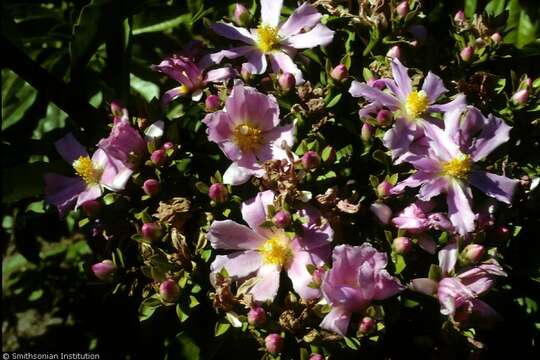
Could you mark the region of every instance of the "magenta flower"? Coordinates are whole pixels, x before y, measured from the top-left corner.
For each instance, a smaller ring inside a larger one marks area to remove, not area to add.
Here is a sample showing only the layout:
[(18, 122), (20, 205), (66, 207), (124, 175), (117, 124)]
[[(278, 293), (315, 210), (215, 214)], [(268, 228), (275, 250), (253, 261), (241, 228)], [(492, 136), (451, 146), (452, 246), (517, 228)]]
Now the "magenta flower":
[(407, 207), (396, 217), (392, 218), (392, 223), (398, 228), (409, 232), (415, 234), (424, 232), (430, 229), (453, 231), (453, 226), (447, 218), (445, 214), (441, 213), (430, 213), (434, 205), (430, 202), (417, 201)]
[(502, 120), (491, 115), (487, 118), (482, 115), (479, 110), (471, 107), (462, 121), (460, 120), (462, 111), (458, 109), (450, 112), (445, 117), (445, 131), (433, 125), (425, 125), (424, 129), (429, 145), (428, 153), (421, 155), (409, 155), (404, 159), (416, 168), (417, 172), (394, 187), (392, 193), (400, 193), (407, 187), (416, 187), (421, 186), (418, 196), (422, 201), (427, 201), (443, 192), (447, 193), (448, 212), (450, 220), (459, 234), (464, 235), (474, 230), (475, 226), (474, 222), (475, 216), (471, 209), (472, 194), (469, 184), (473, 185), (487, 195), (510, 205), (513, 193), (518, 183), (517, 181), (481, 170), (476, 164), (487, 156), (497, 147), (508, 140), (510, 128)]
[[(372, 102), (359, 112), (361, 117), (385, 107), (394, 112), (396, 119), (394, 126), (384, 134), (383, 144), (392, 151), (392, 155), (395, 160), (409, 151), (419, 152), (423, 151), (424, 147), (421, 141), (424, 134), (423, 127), (427, 120), (433, 121), (429, 114), (435, 112), (444, 112), (465, 106), (465, 95), (459, 95), (452, 101), (445, 104), (436, 104), (437, 99), (448, 91), (439, 76), (429, 72), (424, 81), (421, 90), (414, 89), (406, 68), (401, 63), (398, 59), (394, 58), (391, 62), (393, 79), (380, 79), (374, 84), (361, 83), (353, 80), (349, 93), (355, 97), (361, 97)], [(384, 83), (388, 91), (382, 91), (379, 86)], [(414, 146), (419, 148), (415, 151)]]
[(296, 49), (307, 49), (329, 44), (333, 38), (334, 32), (320, 23), (321, 15), (315, 7), (306, 2), (296, 9), (292, 15), (284, 23), (280, 24), (280, 16), (283, 0), (261, 0), (261, 24), (255, 29), (240, 28), (228, 23), (221, 22), (212, 25), (212, 29), (220, 35), (229, 39), (240, 41), (246, 45), (218, 52), (211, 56), (212, 60), (219, 63), (224, 58), (233, 59), (241, 57), (245, 57), (248, 61), (241, 66), (250, 73), (261, 74), (267, 70), (267, 55), (274, 73), (284, 72), (293, 74), (296, 80), (296, 84), (300, 84), (304, 81), (302, 73), (292, 59), (296, 53)]
[(233, 78), (237, 74), (235, 70), (229, 67), (225, 67), (211, 70), (206, 69), (207, 61), (204, 59), (197, 64), (190, 58), (179, 55), (175, 55), (165, 58), (159, 65), (153, 65), (152, 69), (165, 74), (169, 77), (178, 82), (180, 86), (171, 89), (165, 92), (161, 101), (164, 106), (179, 97), (190, 95), (193, 101), (198, 101), (202, 98), (203, 90), (207, 83), (212, 82), (221, 82)]
[(71, 164), (79, 177), (68, 177), (52, 173), (45, 174), (45, 201), (56, 206), (61, 216), (75, 203), (75, 208), (77, 208), (87, 201), (99, 198), (102, 194), (104, 188), (114, 191), (118, 191), (123, 190), (133, 171), (127, 167), (122, 161), (109, 155), (103, 149), (98, 149), (91, 158), (82, 145), (76, 140), (72, 134), (68, 134), (56, 142), (55, 146), (58, 152), (67, 162)]
[(255, 198), (243, 203), (241, 209), (242, 215), (248, 226), (242, 225), (230, 220), (214, 221), (211, 226), (207, 236), (214, 249), (234, 250), (231, 254), (217, 256), (211, 266), (212, 272), (219, 272), (223, 268), (227, 271), (228, 275), (236, 279), (244, 279), (256, 276), (256, 281), (250, 292), (257, 302), (272, 301), (277, 294), (281, 270), (285, 270), (292, 282), (294, 290), (304, 299), (314, 299), (320, 296), (320, 290), (309, 286), (313, 280), (306, 267), (310, 264), (316, 267), (323, 266), (330, 253), (330, 245), (333, 235), (333, 231), (328, 223), (322, 218), (317, 210), (311, 207), (307, 207), (300, 211), (300, 215), (307, 217), (308, 221), (303, 227), (302, 233), (292, 237), (282, 229), (275, 227), (260, 226), (270, 219), (267, 208), (274, 202), (274, 193), (270, 191), (265, 191), (258, 194)]
[(129, 117), (126, 109), (122, 108), (117, 112), (119, 116), (115, 116), (110, 136), (99, 141), (98, 146), (111, 156), (116, 158), (131, 168), (135, 167), (147, 152), (147, 146), (139, 131), (132, 127), (129, 121)]
[(438, 285), (437, 296), (441, 305), (441, 314), (453, 317), (458, 312), (468, 314), (474, 313), (478, 314), (482, 317), (493, 317), (497, 316), (496, 311), (490, 306), (477, 298), (482, 294), (490, 289), (494, 284), (496, 276), (506, 276), (506, 274), (495, 260), (491, 260), (476, 267), (472, 268), (453, 277), (446, 277), (441, 280)]
[(319, 325), (323, 328), (345, 336), (349, 325), (352, 313), (362, 312), (373, 300), (383, 300), (400, 292), (403, 288), (399, 281), (388, 273), (385, 269), (388, 260), (385, 253), (379, 252), (368, 243), (364, 243), (360, 246), (339, 245), (334, 248), (332, 256), (333, 262), (332, 268), (324, 276), (321, 288), (324, 297), (332, 306), (331, 310)]
[(224, 175), (224, 183), (236, 185), (244, 183), (253, 175), (262, 176), (263, 172), (259, 163), (273, 159), (287, 159), (287, 152), (281, 147), (284, 141), (289, 148), (294, 142), (294, 124), (279, 126), (279, 107), (275, 98), (270, 95), (264, 95), (253, 88), (236, 85), (227, 99), (223, 110), (208, 114), (203, 121), (208, 127), (207, 133), (210, 140), (217, 143), (227, 157), (233, 162)]

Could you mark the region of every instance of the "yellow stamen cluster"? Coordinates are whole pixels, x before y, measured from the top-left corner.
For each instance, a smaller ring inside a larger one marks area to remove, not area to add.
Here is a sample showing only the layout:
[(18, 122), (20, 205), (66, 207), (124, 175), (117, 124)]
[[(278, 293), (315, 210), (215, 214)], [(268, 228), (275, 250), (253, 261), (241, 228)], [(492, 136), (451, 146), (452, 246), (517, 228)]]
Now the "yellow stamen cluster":
[(258, 48), (264, 53), (266, 53), (276, 49), (278, 47), (280, 40), (278, 33), (278, 29), (268, 25), (260, 24), (257, 29), (257, 38), (258, 36), (257, 42)]
[(273, 236), (266, 240), (264, 244), (258, 249), (263, 259), (263, 263), (267, 264), (278, 265), (281, 267), (286, 267), (292, 259), (292, 252), (289, 246), (289, 240), (285, 234), (281, 234)]
[(97, 184), (101, 176), (102, 171), (95, 168), (91, 159), (87, 156), (81, 156), (76, 160), (74, 161), (72, 165), (76, 172), (78, 176), (79, 176), (84, 180), (86, 184), (90, 185), (91, 184)]
[(183, 84), (179, 87), (178, 92), (180, 95), (184, 95), (190, 92), (190, 89), (185, 85)]
[(442, 171), (441, 171), (443, 175), (448, 176), (459, 179), (465, 179), (471, 171), (472, 163), (471, 157), (468, 155), (462, 155), (446, 162), (442, 166)]
[(407, 97), (405, 105), (405, 110), (410, 119), (416, 119), (426, 111), (429, 105), (429, 100), (427, 94), (422, 90), (420, 91), (412, 91)]
[(261, 130), (248, 124), (249, 123), (244, 123), (239, 125), (233, 130), (233, 134), (234, 140), (238, 147), (243, 151), (255, 151), (259, 148), (262, 143), (263, 137)]

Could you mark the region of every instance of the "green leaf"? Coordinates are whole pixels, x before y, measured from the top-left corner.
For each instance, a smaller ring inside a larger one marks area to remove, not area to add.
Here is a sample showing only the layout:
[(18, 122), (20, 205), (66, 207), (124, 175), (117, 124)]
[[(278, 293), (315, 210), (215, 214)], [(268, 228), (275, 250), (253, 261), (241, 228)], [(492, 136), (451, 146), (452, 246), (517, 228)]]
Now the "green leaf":
[(398, 254), (398, 255), (395, 256), (395, 272), (396, 274), (400, 274), (406, 267), (406, 263), (404, 258), (403, 256)]
[(2, 69), (2, 131), (7, 129), (21, 120), (26, 112), (32, 105), (36, 99), (37, 95), (37, 91), (31, 86), (18, 77), (16, 74), (6, 69)]
[(185, 322), (189, 317), (189, 316), (182, 308), (179, 302), (176, 306), (176, 313), (180, 321), (181, 322)]
[(486, 5), (485, 10), (487, 14), (493, 17), (495, 17), (499, 15), (504, 11), (506, 3), (506, 0), (492, 0)]
[(134, 29), (132, 34), (135, 36), (143, 34), (157, 32), (161, 32), (173, 29), (184, 23), (187, 23), (191, 21), (191, 14), (184, 14), (179, 16), (172, 19), (168, 20), (152, 25)]
[(472, 17), (476, 11), (477, 5), (477, 0), (466, 0), (465, 2), (465, 6), (464, 11), (466, 16), (468, 17)]
[(330, 100), (326, 106), (326, 108), (331, 108), (338, 104), (341, 99), (343, 94), (341, 93), (340, 93), (334, 97)]
[(175, 338), (181, 346), (181, 350), (180, 352), (182, 356), (179, 358), (187, 360), (200, 360), (200, 349), (198, 345), (189, 337), (184, 334), (180, 334)]
[(139, 321), (144, 321), (150, 318), (154, 313), (162, 304), (158, 294), (156, 294), (146, 299), (140, 304), (138, 313), (139, 315)]
[(224, 334), (230, 329), (231, 325), (230, 323), (216, 323), (215, 332), (215, 337), (218, 337)]
[(151, 102), (153, 98), (159, 98), (159, 87), (155, 84), (151, 82), (142, 79), (133, 74), (130, 74), (130, 80), (131, 88), (141, 95), (146, 101)]
[(348, 337), (344, 337), (345, 344), (350, 348), (354, 350), (358, 350), (359, 348), (360, 343), (359, 342), (357, 339)]

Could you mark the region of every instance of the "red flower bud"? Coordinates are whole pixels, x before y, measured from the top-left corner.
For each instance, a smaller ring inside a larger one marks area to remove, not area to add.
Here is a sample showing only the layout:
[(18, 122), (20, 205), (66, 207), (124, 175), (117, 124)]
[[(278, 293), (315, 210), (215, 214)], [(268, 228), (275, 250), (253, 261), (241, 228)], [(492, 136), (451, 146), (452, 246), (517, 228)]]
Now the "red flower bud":
[(398, 237), (394, 239), (393, 244), (392, 244), (395, 251), (399, 254), (403, 254), (407, 253), (411, 250), (412, 246), (412, 242), (409, 238), (405, 237)]
[(213, 95), (209, 95), (205, 100), (205, 108), (207, 112), (212, 112), (217, 111), (220, 107), (220, 101), (219, 96), (211, 94)]
[(375, 326), (376, 323), (374, 319), (370, 317), (364, 317), (361, 321), (359, 325), (359, 331), (364, 334), (367, 334), (374, 330)]
[(253, 326), (259, 326), (263, 325), (266, 321), (266, 314), (265, 310), (261, 307), (253, 307), (255, 308), (251, 308), (247, 315), (248, 321), (249, 324)]
[(266, 349), (269, 353), (274, 354), (276, 354), (280, 352), (282, 348), (283, 344), (283, 339), (280, 335), (275, 333), (270, 333), (265, 339), (265, 343)]
[(308, 170), (316, 168), (320, 165), (321, 161), (319, 154), (314, 151), (309, 150), (302, 157), (301, 161), (304, 168), (304, 169)]
[(143, 190), (146, 194), (150, 196), (154, 196), (158, 194), (160, 190), (160, 184), (158, 180), (154, 179), (147, 179), (143, 184)]
[(158, 223), (154, 222), (149, 222), (151, 223), (146, 223), (142, 225), (141, 232), (143, 236), (144, 237), (150, 240), (154, 240), (158, 239), (161, 235), (161, 227)]
[(111, 278), (115, 271), (116, 271), (116, 267), (112, 261), (108, 259), (107, 259), (95, 264), (91, 267), (92, 271), (97, 278), (101, 280), (105, 280)]
[(518, 91), (512, 96), (512, 100), (515, 104), (519, 105), (523, 105), (527, 104), (529, 96), (529, 93), (527, 89), (523, 89)]
[(475, 263), (479, 262), (484, 255), (486, 250), (484, 246), (477, 244), (469, 244), (463, 249), (462, 254), (463, 258), (472, 263)]
[(221, 203), (227, 200), (228, 196), (228, 192), (227, 188), (224, 184), (220, 183), (215, 183), (211, 185), (209, 189), (208, 194), (211, 200), (213, 200), (218, 203)]
[(161, 298), (166, 302), (173, 303), (177, 301), (180, 295), (180, 289), (178, 285), (175, 281), (171, 279), (166, 280), (160, 284), (159, 291)]
[(381, 109), (377, 114), (376, 120), (379, 125), (385, 125), (389, 123), (392, 119), (392, 112), (388, 111), (389, 110)]
[(286, 72), (287, 73), (283, 73), (278, 76), (278, 82), (282, 90), (287, 91), (291, 90), (296, 85), (296, 81), (294, 75), (290, 73)]
[(386, 197), (390, 195), (390, 190), (394, 187), (388, 181), (384, 180), (377, 186), (377, 195), (380, 197)]
[(467, 62), (471, 61), (474, 54), (474, 50), (472, 47), (468, 46), (461, 50), (460, 54), (460, 58), (465, 62)]
[(280, 210), (274, 215), (272, 220), (275, 225), (280, 228), (285, 228), (291, 225), (291, 215), (288, 211), (282, 210)]
[(86, 215), (86, 216), (91, 217), (97, 217), (101, 211), (102, 205), (98, 200), (91, 200), (84, 202), (81, 206), (82, 209)]
[(347, 78), (349, 74), (348, 71), (347, 67), (343, 64), (339, 64), (332, 70), (330, 74), (333, 79), (337, 81), (342, 81)]
[(408, 1), (404, 0), (406, 1), (402, 1), (396, 8), (396, 10), (397, 14), (401, 17), (405, 17), (408, 13), (409, 9)]
[(166, 151), (163, 149), (159, 149), (152, 152), (151, 157), (151, 161), (154, 165), (159, 167), (163, 165), (165, 163), (167, 155), (166, 156)]

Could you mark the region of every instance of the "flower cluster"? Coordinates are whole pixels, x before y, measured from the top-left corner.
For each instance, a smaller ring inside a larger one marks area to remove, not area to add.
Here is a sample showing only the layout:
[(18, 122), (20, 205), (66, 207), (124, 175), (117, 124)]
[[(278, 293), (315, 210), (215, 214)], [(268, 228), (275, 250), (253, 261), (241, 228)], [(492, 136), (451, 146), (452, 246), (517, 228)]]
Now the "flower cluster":
[[(436, 316), (459, 332), (497, 320), (500, 316), (480, 297), (495, 285), (495, 279), (506, 275), (494, 233), (498, 227), (494, 199), (510, 206), (519, 183), (501, 168), (496, 150), (510, 139), (511, 127), (501, 118), (478, 108), (461, 91), (449, 91), (439, 76), (429, 71), (421, 83), (403, 63), (409, 63), (396, 49), (364, 71), (364, 81), (358, 81), (350, 54), (334, 67), (329, 63), (315, 80), (309, 75), (322, 61), (312, 50), (333, 45), (338, 32), (320, 11), (338, 14), (340, 8), (303, 3), (282, 20), (282, 0), (260, 0), (260, 22), (254, 21), (246, 8), (238, 4), (233, 14), (236, 25), (222, 20), (211, 24), (212, 32), (240, 46), (205, 50), (193, 44), (151, 67), (181, 85), (164, 92), (157, 110), (143, 115), (152, 119), (131, 118), (117, 102), (112, 103), (113, 121), (109, 136), (100, 140), (92, 156), (69, 134), (54, 144), (59, 154), (71, 165), (77, 177), (47, 174), (45, 200), (65, 216), (73, 206), (84, 211), (93, 238), (137, 251), (135, 259), (106, 258), (91, 266), (95, 277), (103, 281), (126, 283), (142, 295), (140, 318), (146, 320), (159, 308), (175, 307), (181, 324), (191, 316), (191, 308), (211, 303), (222, 319), (215, 327), (217, 337), (233, 327), (249, 332), (271, 357), (283, 351), (290, 336), (314, 350), (338, 340), (352, 349), (391, 330), (384, 309), (434, 298), (441, 304)], [(370, 16), (343, 15), (355, 24), (366, 22), (376, 27), (382, 19), (374, 9)], [(402, 2), (396, 8), (398, 22), (417, 12), (416, 2)], [(165, 119), (171, 101), (181, 104), (182, 115), (174, 119)], [(108, 216), (124, 203), (137, 203), (119, 217)], [(411, 29), (417, 45), (425, 29)], [(344, 118), (357, 110), (360, 119)], [(105, 206), (107, 211), (92, 211)]]

